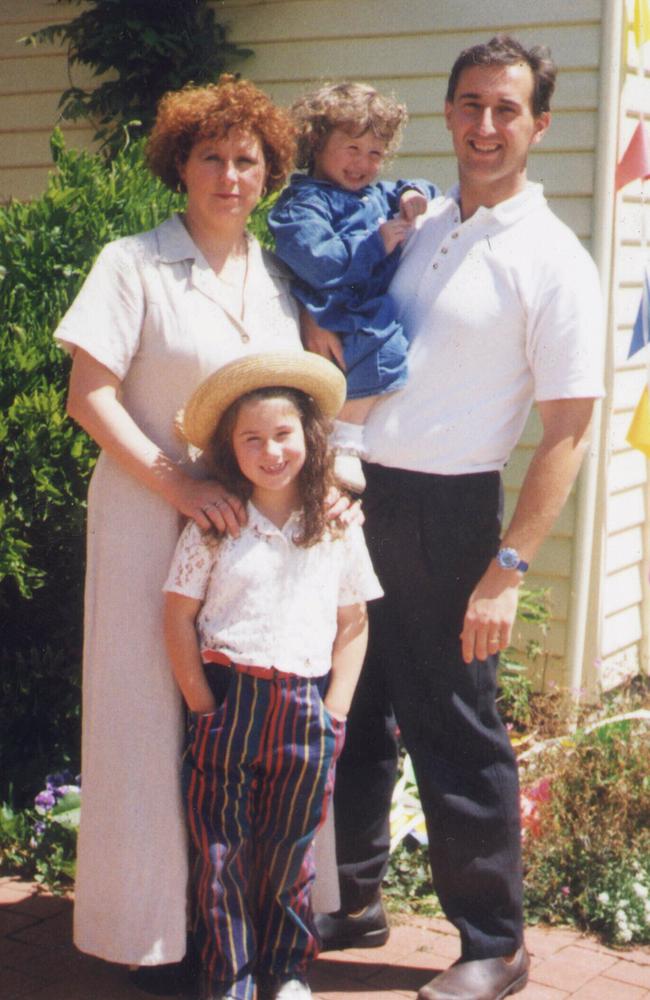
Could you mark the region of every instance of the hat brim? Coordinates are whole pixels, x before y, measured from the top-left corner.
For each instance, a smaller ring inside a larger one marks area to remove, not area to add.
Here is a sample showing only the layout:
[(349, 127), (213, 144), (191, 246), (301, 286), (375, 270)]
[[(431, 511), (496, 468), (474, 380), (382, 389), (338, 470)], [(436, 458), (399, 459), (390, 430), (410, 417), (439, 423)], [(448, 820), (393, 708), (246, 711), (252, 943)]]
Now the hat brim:
[(297, 350), (289, 352), (262, 353), (243, 357), (223, 366), (206, 379), (194, 392), (180, 417), (180, 427), (186, 440), (202, 450), (206, 448), (225, 411), (240, 397), (260, 388), (269, 387), (284, 387), (297, 389), (312, 397), (325, 417), (334, 418), (338, 413), (346, 399), (346, 380), (341, 371), (332, 363), (321, 356), (310, 352)]

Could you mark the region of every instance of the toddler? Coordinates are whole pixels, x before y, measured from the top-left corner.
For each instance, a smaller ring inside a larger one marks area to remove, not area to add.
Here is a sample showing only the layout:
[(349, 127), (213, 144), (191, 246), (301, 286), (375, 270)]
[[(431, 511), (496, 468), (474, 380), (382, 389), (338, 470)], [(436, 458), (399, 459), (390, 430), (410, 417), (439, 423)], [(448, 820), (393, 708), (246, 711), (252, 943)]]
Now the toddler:
[(399, 262), (400, 251), (416, 216), (426, 211), (427, 200), (440, 192), (426, 181), (375, 182), (386, 156), (396, 150), (407, 115), (405, 107), (362, 83), (327, 84), (298, 100), (290, 109), (298, 130), (298, 166), (306, 169), (306, 174), (295, 174), (269, 214), (269, 225), (276, 242), (276, 253), (295, 273), (294, 293), (318, 325), (341, 336), (342, 351), (331, 351), (347, 372), (347, 399), (334, 430), (333, 444), (337, 453), (335, 465), (337, 480), (357, 493), (366, 486), (359, 457), (364, 457), (363, 424), (377, 397), (400, 388), (406, 382), (408, 340), (387, 290)]

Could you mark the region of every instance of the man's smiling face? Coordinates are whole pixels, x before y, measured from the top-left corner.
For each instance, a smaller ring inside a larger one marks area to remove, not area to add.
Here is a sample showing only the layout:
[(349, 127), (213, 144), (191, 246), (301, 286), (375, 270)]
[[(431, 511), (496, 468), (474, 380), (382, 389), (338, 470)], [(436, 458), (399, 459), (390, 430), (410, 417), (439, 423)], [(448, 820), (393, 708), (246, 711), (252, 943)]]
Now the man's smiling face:
[(547, 111), (535, 117), (531, 108), (534, 83), (532, 71), (525, 62), (511, 65), (477, 65), (466, 68), (460, 73), (453, 100), (445, 102), (445, 121), (451, 133), (458, 162), (461, 187), (466, 186), (479, 198), (479, 203), (490, 207), (516, 194), (525, 184), (528, 152), (531, 146), (539, 141), (550, 123), (550, 115)]

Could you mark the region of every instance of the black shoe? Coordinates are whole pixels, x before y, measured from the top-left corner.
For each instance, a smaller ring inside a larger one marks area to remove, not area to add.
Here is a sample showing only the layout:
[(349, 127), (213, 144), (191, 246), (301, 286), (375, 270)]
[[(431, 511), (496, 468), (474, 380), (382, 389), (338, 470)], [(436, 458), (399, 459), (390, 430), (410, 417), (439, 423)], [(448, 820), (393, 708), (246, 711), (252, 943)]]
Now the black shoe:
[(195, 995), (199, 968), (193, 942), (189, 938), (187, 955), (178, 963), (170, 963), (153, 966), (141, 966), (134, 970), (129, 970), (128, 977), (132, 985), (146, 993), (158, 996), (180, 996), (185, 997)]
[(315, 914), (314, 921), (321, 944), (321, 951), (330, 951), (351, 948), (369, 948), (382, 946), (387, 942), (390, 931), (379, 893), (370, 904), (356, 913), (348, 914), (343, 913)]
[(154, 966), (141, 966), (134, 970), (129, 970), (128, 977), (131, 984), (145, 993), (158, 996), (183, 996), (187, 988), (183, 980), (183, 962), (178, 963), (171, 963)]

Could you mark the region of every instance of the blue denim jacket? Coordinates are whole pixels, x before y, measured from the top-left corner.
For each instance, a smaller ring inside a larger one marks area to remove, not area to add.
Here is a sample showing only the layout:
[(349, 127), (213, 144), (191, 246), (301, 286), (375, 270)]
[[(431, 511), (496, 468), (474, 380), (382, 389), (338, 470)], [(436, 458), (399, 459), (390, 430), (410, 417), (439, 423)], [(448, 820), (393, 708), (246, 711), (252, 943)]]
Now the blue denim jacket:
[(431, 198), (439, 194), (435, 186), (423, 181), (378, 182), (353, 193), (331, 183), (295, 173), (269, 215), (269, 226), (276, 240), (276, 253), (294, 271), (293, 294), (308, 310), (319, 325), (340, 335), (346, 367), (348, 399), (384, 394), (400, 388), (406, 382), (408, 341), (388, 289), (402, 253), (399, 247), (387, 256), (378, 226), (398, 212), (400, 196), (406, 189), (415, 187)]
[(399, 262), (400, 248), (387, 255), (377, 227), (398, 212), (400, 197), (405, 190), (415, 187), (431, 199), (440, 193), (436, 186), (426, 181), (383, 181), (366, 187), (357, 192), (348, 191), (332, 183), (301, 174), (294, 174), (269, 215), (269, 226), (276, 242), (276, 254), (289, 266), (296, 276), (293, 289), (295, 295), (321, 325), (338, 333), (354, 332), (360, 328), (356, 311), (363, 308), (364, 320), (368, 320), (367, 301), (386, 293)]

